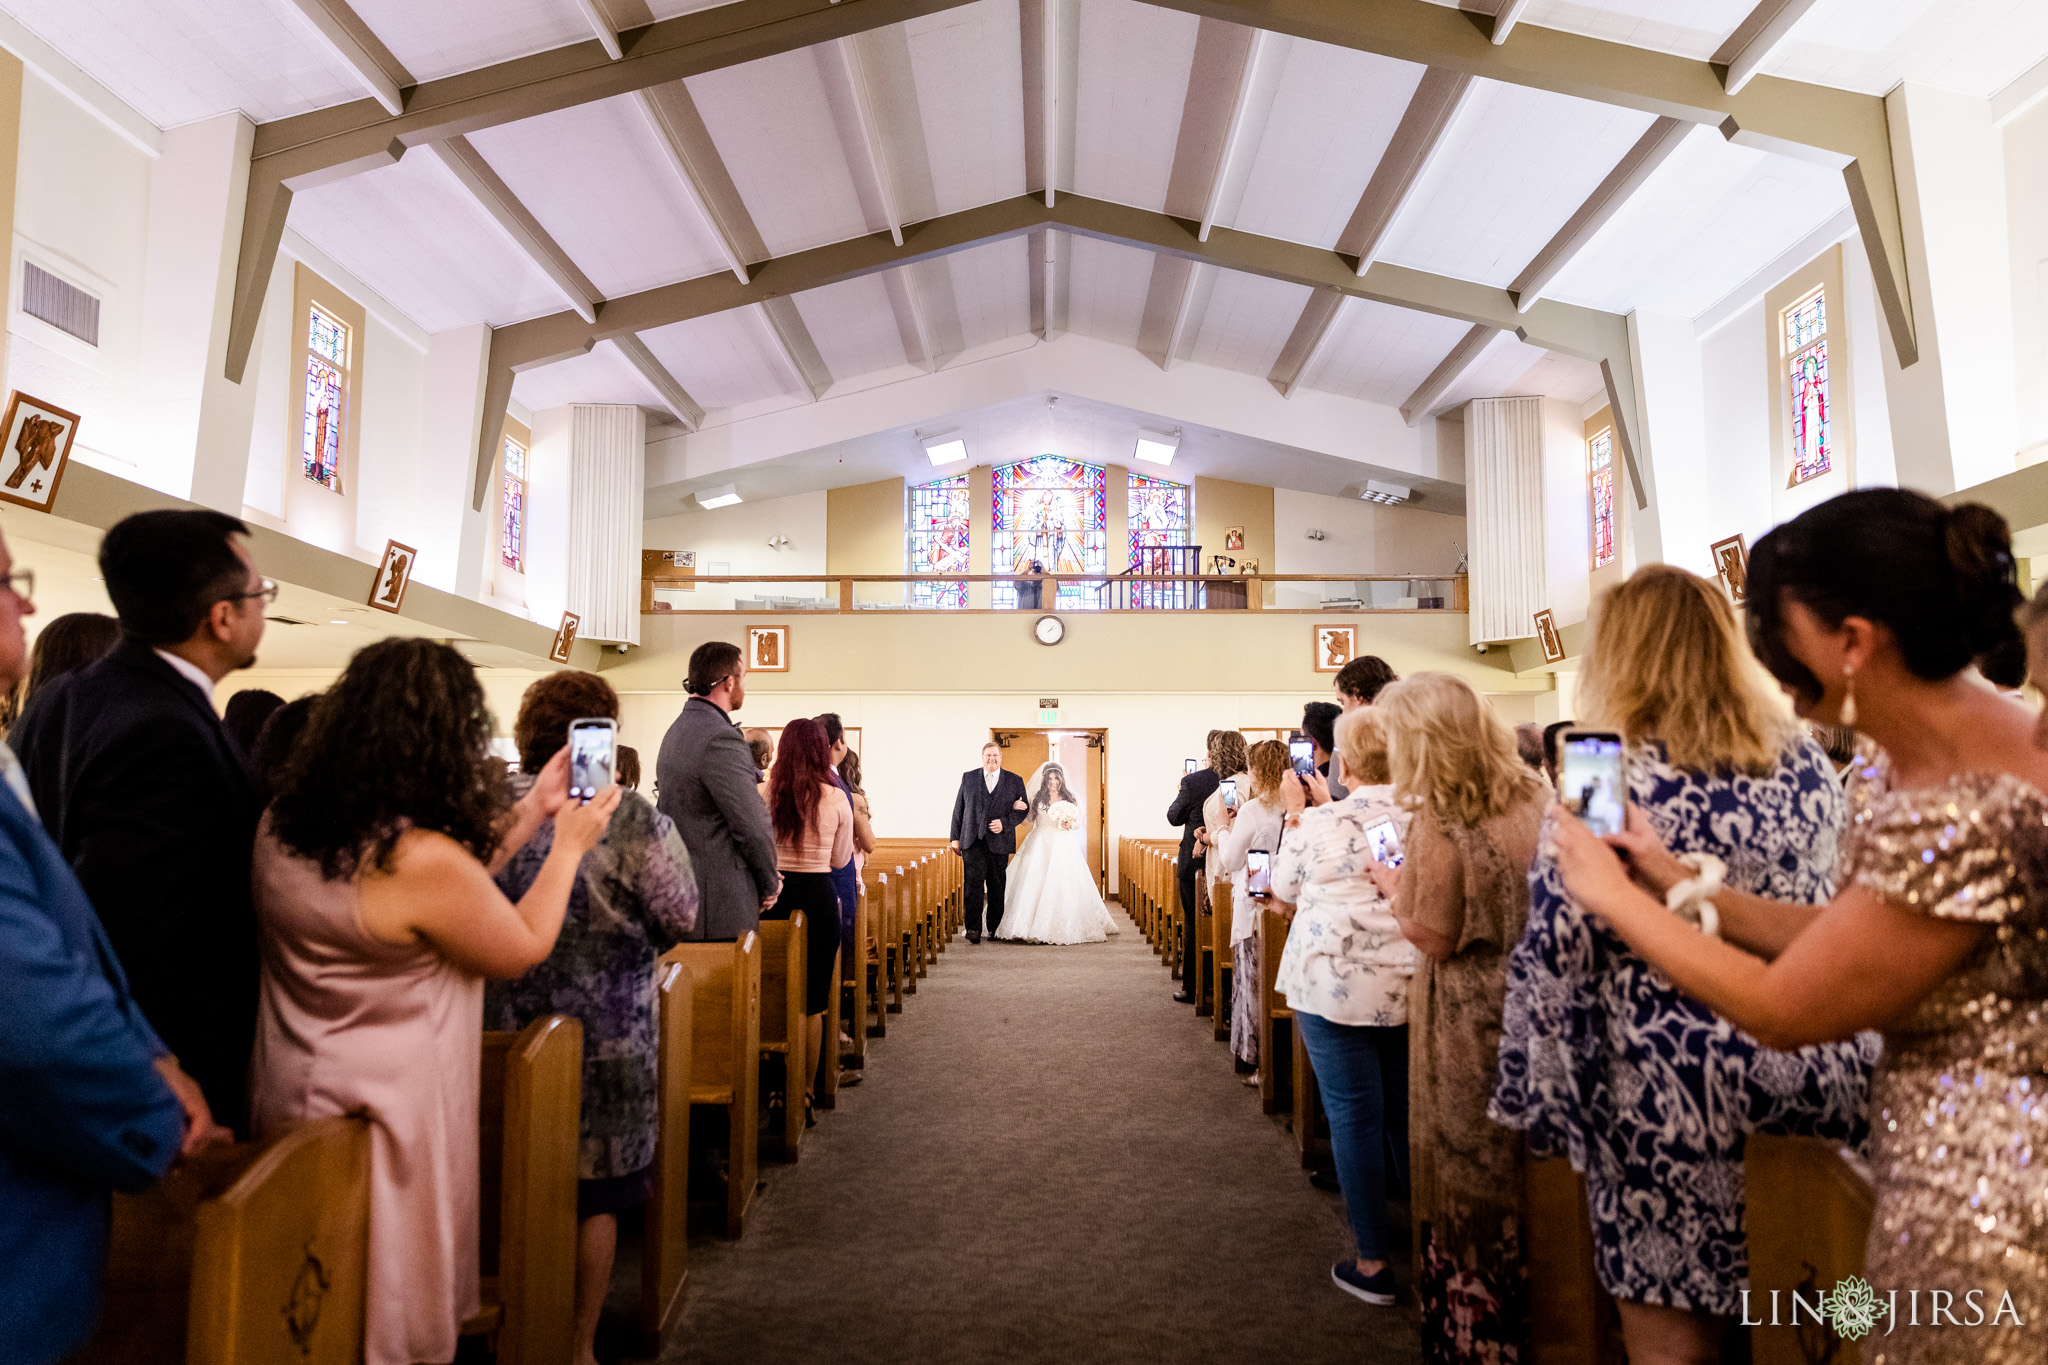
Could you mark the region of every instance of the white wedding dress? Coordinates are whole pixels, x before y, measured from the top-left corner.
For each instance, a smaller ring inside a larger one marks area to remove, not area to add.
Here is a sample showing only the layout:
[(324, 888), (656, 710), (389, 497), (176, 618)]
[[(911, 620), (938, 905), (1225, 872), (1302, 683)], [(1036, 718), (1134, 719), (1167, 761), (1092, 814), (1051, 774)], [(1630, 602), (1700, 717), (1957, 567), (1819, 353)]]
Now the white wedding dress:
[(1031, 832), (1010, 867), (1002, 918), (995, 934), (996, 938), (1051, 944), (1098, 942), (1119, 931), (1098, 891), (1096, 879), (1087, 866), (1085, 828), (1079, 804), (1073, 799), (1061, 765), (1045, 764), (1034, 774), (1027, 789), (1033, 818)]

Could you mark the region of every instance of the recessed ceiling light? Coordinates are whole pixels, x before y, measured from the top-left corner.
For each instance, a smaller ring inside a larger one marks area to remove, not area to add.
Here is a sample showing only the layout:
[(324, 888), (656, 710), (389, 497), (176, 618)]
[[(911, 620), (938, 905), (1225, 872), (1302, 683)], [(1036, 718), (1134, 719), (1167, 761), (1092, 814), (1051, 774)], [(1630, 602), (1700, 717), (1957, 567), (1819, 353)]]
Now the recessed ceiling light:
[(1363, 500), (1386, 505), (1398, 505), (1408, 500), (1412, 495), (1412, 488), (1369, 480), (1360, 495)]
[(928, 436), (920, 435), (919, 439), (932, 465), (939, 466), (963, 461), (968, 458), (968, 450), (963, 435), (957, 431), (949, 431)]
[(737, 504), (743, 501), (732, 483), (714, 488), (699, 491), (695, 496), (700, 507), (709, 510)]
[(1165, 433), (1149, 430), (1140, 430), (1136, 439), (1134, 455), (1137, 460), (1162, 465), (1170, 465), (1180, 441), (1179, 432)]

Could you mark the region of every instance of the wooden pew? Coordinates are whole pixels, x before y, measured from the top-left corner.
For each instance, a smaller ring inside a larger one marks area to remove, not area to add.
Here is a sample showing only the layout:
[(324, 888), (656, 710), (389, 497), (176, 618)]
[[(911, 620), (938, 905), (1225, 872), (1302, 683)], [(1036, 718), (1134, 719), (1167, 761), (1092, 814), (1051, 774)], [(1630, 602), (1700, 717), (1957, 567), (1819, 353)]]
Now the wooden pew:
[(498, 1365), (563, 1365), (573, 1359), (582, 1056), (582, 1024), (559, 1013), (538, 1019), (517, 1033), (483, 1033), (480, 1099), (480, 1233), (481, 1312), (463, 1326), (463, 1334), (493, 1337)]
[[(1811, 1299), (1821, 1291), (1830, 1291), (1841, 1279), (1864, 1274), (1866, 1243), (1874, 1210), (1874, 1190), (1867, 1169), (1845, 1158), (1838, 1146), (1813, 1138), (1760, 1134), (1749, 1137), (1744, 1157), (1752, 1301), (1767, 1304), (1776, 1291), (1785, 1302), (1795, 1288)], [(1810, 1324), (1795, 1329), (1786, 1319), (1778, 1325), (1754, 1327), (1750, 1340), (1755, 1365), (1801, 1365), (1812, 1357), (1802, 1350), (1801, 1336), (1815, 1331)], [(1858, 1343), (1840, 1342), (1835, 1362), (1856, 1362)], [(1871, 1360), (1881, 1347), (1863, 1342), (1861, 1360)]]
[(645, 1211), (640, 1316), (642, 1356), (659, 1356), (668, 1330), (680, 1316), (687, 1273), (688, 1184), (691, 1108), (691, 1048), (693, 1028), (693, 977), (686, 964), (665, 958), (656, 967), (658, 1132), (652, 1194)]
[[(771, 1101), (781, 1099), (783, 1112), (779, 1148), (784, 1161), (798, 1161), (805, 1126), (803, 1113), (805, 1030), (805, 996), (808, 916), (799, 910), (786, 920), (761, 920), (759, 929), (761, 948), (761, 991), (759, 1049), (762, 1086), (771, 1090)], [(779, 1087), (771, 1087), (767, 1077), (779, 1077)]]
[(1259, 1073), (1262, 1110), (1269, 1115), (1282, 1112), (1291, 1104), (1292, 1014), (1275, 988), (1278, 960), (1288, 932), (1288, 919), (1277, 909), (1264, 908), (1261, 919), (1261, 988)]
[(1211, 1016), (1219, 1013), (1210, 985), (1214, 976), (1215, 906), (1206, 871), (1197, 874), (1196, 940), (1197, 946), (1195, 1001), (1197, 1017)]
[(727, 1121), (726, 1180), (722, 1210), (724, 1234), (730, 1240), (741, 1236), (758, 1180), (758, 1095), (761, 1018), (762, 943), (758, 933), (749, 933), (739, 941), (679, 944), (661, 960), (682, 962), (693, 972), (693, 1006), (691, 1100), (693, 1107), (724, 1109)]
[(218, 1145), (180, 1164), (165, 1180), (143, 1194), (114, 1196), (101, 1325), (71, 1365), (253, 1365), (275, 1361), (354, 1365), (363, 1350), (366, 1294), (369, 1163), (368, 1119), (336, 1116), (303, 1124), (273, 1144)]
[(1233, 1007), (1232, 1001), (1234, 954), (1230, 936), (1235, 904), (1235, 888), (1228, 880), (1219, 880), (1214, 889), (1215, 904), (1212, 929), (1214, 936), (1211, 951), (1211, 989), (1214, 1001), (1213, 1036), (1218, 1041), (1228, 1041)]
[[(838, 1041), (841, 1035), (842, 1008), (841, 991), (833, 988), (828, 994), (821, 1030), (821, 1042), (812, 1083), (816, 1108), (823, 1110), (835, 1109), (841, 1066)], [(843, 948), (836, 948), (832, 979), (836, 984), (841, 978), (841, 959), (845, 952)]]
[(1308, 1052), (1299, 1030), (1292, 1026), (1292, 1013), (1288, 1010), (1290, 1048), (1292, 1111), (1291, 1119), (1294, 1139), (1301, 1167), (1310, 1171), (1328, 1163), (1329, 1142), (1322, 1130), (1326, 1119)]

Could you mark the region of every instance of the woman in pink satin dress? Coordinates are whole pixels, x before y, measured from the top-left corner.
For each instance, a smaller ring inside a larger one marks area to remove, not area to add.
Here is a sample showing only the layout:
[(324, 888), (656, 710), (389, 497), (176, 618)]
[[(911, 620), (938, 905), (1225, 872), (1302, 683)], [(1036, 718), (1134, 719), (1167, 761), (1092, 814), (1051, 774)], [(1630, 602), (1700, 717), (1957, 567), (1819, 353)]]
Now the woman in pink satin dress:
[[(601, 840), (620, 795), (615, 786), (582, 806), (566, 802), (566, 749), (549, 764), (526, 797), (514, 805), (488, 748), (492, 726), (474, 670), (453, 648), (421, 639), (390, 639), (364, 648), (314, 710), (286, 764), (257, 841), (252, 878), (261, 931), (262, 971), (258, 1037), (252, 1064), (252, 1120), (264, 1140), (312, 1118), (366, 1111), (372, 1122), (366, 1357), (367, 1365), (438, 1365), (454, 1358), (461, 1322), (478, 1309), (478, 1113), (483, 979), (518, 976), (549, 955), (560, 929), (581, 856)], [(499, 892), (491, 875), (552, 815), (556, 840), (536, 882), (516, 905)]]

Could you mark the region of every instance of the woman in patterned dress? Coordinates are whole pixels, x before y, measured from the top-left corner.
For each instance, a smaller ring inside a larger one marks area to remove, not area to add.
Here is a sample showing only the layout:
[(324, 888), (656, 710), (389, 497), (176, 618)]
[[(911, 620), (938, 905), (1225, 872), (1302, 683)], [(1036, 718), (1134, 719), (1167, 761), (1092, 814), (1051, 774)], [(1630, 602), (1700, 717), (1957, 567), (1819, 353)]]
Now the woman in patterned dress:
[[(515, 980), (489, 983), (485, 993), (485, 1020), (492, 1029), (516, 1031), (535, 1019), (562, 1012), (583, 1024), (583, 1072), (580, 1125), (575, 1365), (595, 1365), (594, 1340), (615, 1257), (618, 1213), (645, 1204), (651, 1192), (653, 1158), (658, 1131), (656, 958), (686, 937), (696, 924), (699, 894), (686, 849), (671, 821), (636, 792), (624, 792), (605, 839), (581, 859), (559, 937), (548, 959)], [(618, 718), (618, 698), (611, 685), (595, 674), (565, 669), (534, 682), (524, 695), (514, 728), (523, 774), (538, 773), (566, 743), (570, 721), (580, 718)], [(543, 868), (555, 838), (554, 821), (544, 823), (496, 876), (507, 897), (522, 896)], [(514, 781), (520, 791), (531, 779), (522, 775)]]
[[(1629, 1358), (1636, 1365), (1713, 1361), (1747, 1284), (1743, 1154), (1750, 1131), (1796, 1132), (1860, 1144), (1865, 1136), (1868, 1075), (1880, 1049), (1877, 1034), (1788, 1052), (1773, 1052), (1676, 990), (1607, 928), (1588, 920), (1565, 893), (1555, 858), (1546, 847), (1532, 874), (1529, 924), (1512, 957), (1492, 1118), (1528, 1132), (1532, 1155), (1564, 1155), (1585, 1175), (1599, 1281), (1617, 1301)], [(1828, 898), (1845, 803), (1824, 752), (1798, 726), (1742, 639), (1726, 595), (1717, 586), (1671, 565), (1644, 568), (1603, 598), (1578, 691), (1583, 725), (1622, 734), (1629, 799), (1666, 848), (1722, 860), (1730, 887), (1809, 906)]]
[(1217, 1001), (1217, 1008), (1229, 1010), (1230, 1047), (1236, 1060), (1250, 1069), (1243, 1079), (1248, 1087), (1259, 1085), (1259, 1014), (1262, 1007), (1263, 980), (1258, 929), (1263, 907), (1247, 891), (1248, 855), (1254, 848), (1274, 853), (1281, 849), (1282, 822), (1285, 812), (1282, 788), (1289, 775), (1287, 746), (1276, 740), (1265, 740), (1251, 746), (1245, 759), (1250, 796), (1236, 809), (1222, 808), (1212, 829), (1217, 839), (1207, 866), (1214, 881), (1227, 882), (1232, 888), (1230, 939), (1232, 951), (1231, 1001)]
[(1386, 730), (1395, 794), (1414, 811), (1402, 867), (1371, 866), (1372, 876), (1390, 894), (1401, 931), (1423, 955), (1409, 995), (1412, 1194), (1425, 1360), (1509, 1365), (1520, 1359), (1528, 1328), (1528, 1291), (1521, 1250), (1524, 1138), (1487, 1118), (1500, 1041), (1508, 953), (1523, 935), (1529, 908), (1528, 876), (1550, 790), (1521, 760), (1511, 731), (1467, 680), (1443, 673), (1418, 673), (1383, 690), (1371, 710)]
[(1882, 1027), (1886, 1050), (1870, 1085), (1875, 1204), (1865, 1274), (1882, 1310), (1862, 1353), (1877, 1365), (1972, 1361), (1976, 1365), (2039, 1365), (2048, 1328), (2048, 1159), (2048, 1058), (2048, 754), (2034, 746), (2035, 712), (1984, 683), (1971, 661), (2011, 641), (2018, 594), (2006, 525), (1991, 509), (1969, 503), (1952, 509), (1904, 489), (1868, 489), (1839, 496), (1771, 532), (1754, 548), (1747, 597), (1751, 644), (1806, 717), (1855, 728), (1884, 751), (1858, 763), (1834, 899), (1824, 907), (1797, 906), (1727, 890), (1714, 896), (1722, 938), (1711, 937), (1666, 910), (1655, 894), (1687, 874), (1640, 825), (1606, 843), (1566, 816), (1556, 822), (1558, 860), (1569, 894), (1684, 990), (1770, 1047), (1792, 1048)]

